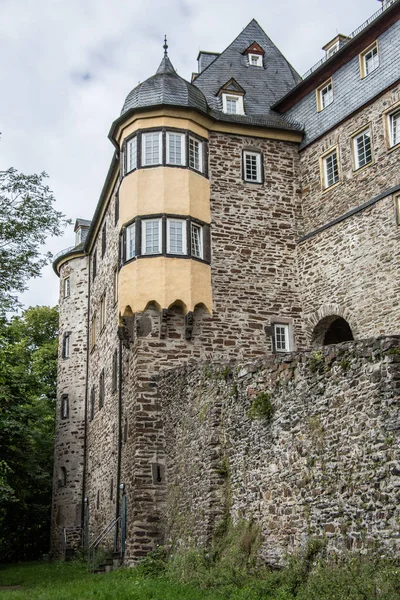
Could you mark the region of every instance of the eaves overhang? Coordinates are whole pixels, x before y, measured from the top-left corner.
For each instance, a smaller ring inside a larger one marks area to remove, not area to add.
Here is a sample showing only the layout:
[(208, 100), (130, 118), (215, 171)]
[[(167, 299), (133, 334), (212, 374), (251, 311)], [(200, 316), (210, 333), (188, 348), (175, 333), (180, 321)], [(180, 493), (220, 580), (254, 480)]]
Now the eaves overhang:
[(357, 56), (379, 37), (383, 32), (400, 19), (400, 0), (398, 0), (387, 9), (380, 9), (380, 14), (346, 43), (334, 54), (329, 58), (322, 61), (320, 66), (314, 70), (277, 102), (271, 108), (282, 114), (291, 108), (330, 77), (336, 71), (347, 63), (353, 58)]
[(52, 265), (54, 271), (57, 276), (60, 276), (60, 269), (63, 264), (68, 261), (75, 258), (79, 258), (84, 256), (87, 254), (84, 250), (84, 243), (82, 243), (77, 246), (70, 247), (61, 251), (54, 257)]

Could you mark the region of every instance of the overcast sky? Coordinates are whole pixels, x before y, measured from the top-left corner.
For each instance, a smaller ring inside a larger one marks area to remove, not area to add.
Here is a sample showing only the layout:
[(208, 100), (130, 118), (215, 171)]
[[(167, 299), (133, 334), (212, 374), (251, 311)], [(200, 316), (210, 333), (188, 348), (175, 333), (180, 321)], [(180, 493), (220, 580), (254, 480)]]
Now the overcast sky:
[[(196, 59), (199, 50), (222, 52), (254, 17), (301, 75), (324, 55), (320, 48), (338, 33), (349, 34), (381, 7), (377, 0), (280, 0), (145, 0), (0, 0), (0, 28), (1, 84), (0, 103), (0, 170), (12, 166), (27, 174), (44, 170), (50, 175), (49, 184), (57, 200), (57, 208), (71, 218), (91, 218), (114, 150), (107, 136), (112, 121), (119, 116), (125, 97), (132, 88), (155, 73), (163, 54), (163, 35), (167, 33), (170, 59), (180, 75), (189, 80), (197, 67)], [(56, 304), (58, 300), (58, 281), (51, 268), (47, 266), (41, 279), (32, 280), (21, 300), (27, 305)], [(73, 226), (62, 237), (49, 240), (47, 248), (54, 253), (74, 244)]]

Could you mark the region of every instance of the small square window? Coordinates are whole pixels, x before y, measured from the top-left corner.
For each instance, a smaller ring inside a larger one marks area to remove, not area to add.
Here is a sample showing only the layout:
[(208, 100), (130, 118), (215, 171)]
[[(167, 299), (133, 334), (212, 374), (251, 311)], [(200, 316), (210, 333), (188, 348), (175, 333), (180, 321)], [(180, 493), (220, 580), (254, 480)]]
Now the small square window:
[(262, 179), (261, 172), (261, 153), (249, 152), (245, 151), (243, 154), (243, 162), (244, 180), (250, 182), (261, 183)]
[(126, 148), (126, 174), (133, 170), (137, 169), (137, 137), (135, 136), (127, 141)]
[(70, 295), (70, 277), (66, 277), (63, 281), (63, 296), (64, 298), (68, 298)]
[(192, 137), (189, 137), (189, 167), (197, 171), (203, 172), (203, 164), (202, 149), (203, 147), (202, 142)]
[(323, 110), (333, 102), (333, 87), (332, 80), (327, 81), (317, 89), (317, 108), (319, 112)]
[(166, 160), (167, 164), (184, 166), (186, 164), (185, 149), (185, 135), (181, 133), (167, 132), (167, 151)]
[(262, 67), (263, 65), (262, 56), (257, 54), (249, 54), (249, 65), (253, 66)]
[(161, 219), (147, 219), (142, 221), (142, 255), (161, 254), (161, 241), (162, 237), (161, 226)]
[(322, 157), (322, 169), (323, 189), (327, 189), (335, 184), (339, 181), (339, 171), (337, 153), (336, 149)]
[(372, 162), (372, 155), (371, 134), (369, 129), (366, 129), (360, 133), (356, 135), (352, 138), (353, 147), (354, 165), (354, 169), (357, 170), (363, 167)]
[(142, 138), (142, 166), (147, 166), (158, 165), (162, 163), (162, 132), (150, 132), (148, 133), (143, 133)]
[(398, 109), (388, 114), (389, 141), (390, 147), (393, 147), (400, 143), (400, 107)]
[(235, 115), (233, 114), (244, 115), (243, 98), (241, 95), (222, 94), (223, 104), (223, 112), (228, 114)]
[(372, 46), (368, 47), (360, 56), (360, 64), (361, 78), (364, 78), (379, 67), (379, 58), (378, 45), (376, 41)]
[(135, 257), (136, 243), (136, 222), (126, 228), (126, 252), (125, 261), (129, 260)]
[(289, 325), (285, 324), (274, 324), (274, 344), (276, 352), (289, 352), (290, 348)]
[(191, 223), (191, 255), (197, 258), (203, 259), (203, 228), (197, 224)]
[(184, 255), (187, 253), (186, 246), (186, 221), (181, 219), (177, 219), (167, 218), (167, 252), (171, 254)]

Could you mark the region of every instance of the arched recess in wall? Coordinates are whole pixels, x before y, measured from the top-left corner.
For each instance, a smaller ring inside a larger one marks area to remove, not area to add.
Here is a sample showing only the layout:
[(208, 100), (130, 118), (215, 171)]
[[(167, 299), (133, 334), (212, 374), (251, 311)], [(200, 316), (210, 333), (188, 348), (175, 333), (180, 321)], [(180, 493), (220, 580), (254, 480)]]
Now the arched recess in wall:
[(329, 315), (320, 320), (314, 329), (313, 333), (312, 342), (313, 345), (323, 346), (327, 345), (340, 343), (354, 340), (353, 333), (349, 324), (344, 318), (338, 315)]
[(359, 337), (357, 327), (353, 317), (347, 309), (337, 304), (327, 304), (322, 306), (315, 312), (305, 316), (305, 331), (310, 344), (316, 346), (350, 341)]

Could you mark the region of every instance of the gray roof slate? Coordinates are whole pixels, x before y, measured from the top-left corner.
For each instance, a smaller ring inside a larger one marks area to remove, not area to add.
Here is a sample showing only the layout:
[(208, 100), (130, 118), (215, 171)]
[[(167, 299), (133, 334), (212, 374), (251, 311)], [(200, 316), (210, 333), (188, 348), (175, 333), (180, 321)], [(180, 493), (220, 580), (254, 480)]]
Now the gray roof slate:
[(207, 102), (201, 90), (178, 75), (175, 70), (169, 58), (165, 55), (155, 75), (151, 77), (137, 86), (128, 94), (121, 112), (121, 116), (132, 109), (142, 108), (160, 105), (182, 106), (197, 109), (203, 112), (207, 113)]
[[(287, 129), (301, 129), (301, 125), (289, 120), (270, 109), (273, 104), (301, 81), (300, 76), (276, 47), (254, 18), (249, 24), (229, 46), (209, 65), (198, 75), (192, 84), (202, 91), (214, 116), (220, 114), (219, 119), (240, 121), (244, 119), (227, 117), (222, 112), (222, 99), (216, 94), (233, 77), (245, 91), (244, 106), (246, 117), (252, 117), (254, 124), (265, 125), (267, 122), (269, 126)], [(263, 59), (264, 67), (249, 66), (247, 55), (242, 54), (256, 41), (265, 52)]]

